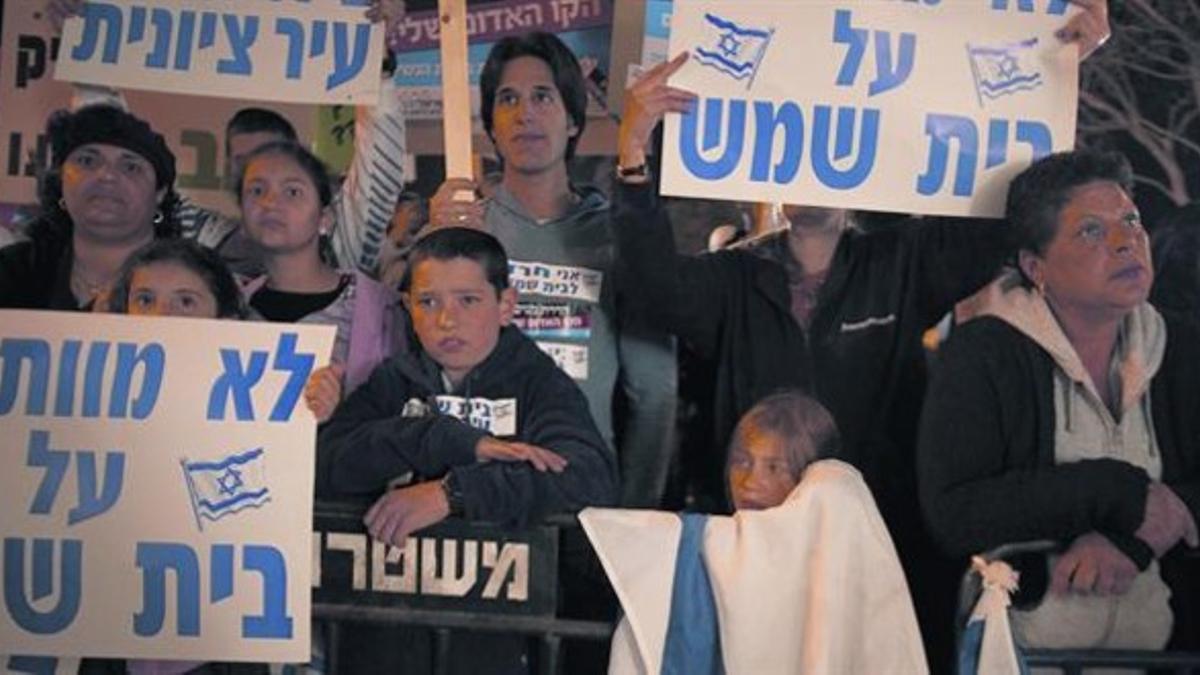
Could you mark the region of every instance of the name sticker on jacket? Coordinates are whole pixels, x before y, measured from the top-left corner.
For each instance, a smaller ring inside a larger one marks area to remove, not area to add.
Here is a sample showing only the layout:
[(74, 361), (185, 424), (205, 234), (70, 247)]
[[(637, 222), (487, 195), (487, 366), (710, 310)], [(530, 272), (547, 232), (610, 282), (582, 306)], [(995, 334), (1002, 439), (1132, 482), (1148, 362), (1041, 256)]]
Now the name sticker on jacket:
[(533, 340), (546, 339), (589, 340), (591, 335), (591, 307), (586, 305), (525, 303), (517, 303), (512, 324)]
[(438, 395), (435, 400), (439, 413), (449, 415), (466, 422), (472, 427), (489, 433), (496, 437), (511, 436), (517, 434), (517, 399), (505, 399), (493, 400), (481, 398), (467, 398), (449, 395)]
[(574, 380), (579, 381), (587, 380), (589, 355), (587, 346), (552, 342), (539, 341), (535, 343), (539, 348), (553, 359), (558, 367)]
[(514, 260), (509, 263), (510, 284), (520, 294), (534, 294), (594, 303), (599, 302), (604, 273), (589, 268), (553, 265), (532, 261), (518, 261)]

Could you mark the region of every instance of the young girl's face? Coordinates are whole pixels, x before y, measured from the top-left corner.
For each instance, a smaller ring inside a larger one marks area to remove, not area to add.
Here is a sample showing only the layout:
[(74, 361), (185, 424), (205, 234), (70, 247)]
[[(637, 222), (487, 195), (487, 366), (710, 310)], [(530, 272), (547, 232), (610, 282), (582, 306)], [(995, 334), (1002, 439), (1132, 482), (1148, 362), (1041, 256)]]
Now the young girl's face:
[(798, 473), (789, 460), (784, 440), (779, 435), (750, 427), (743, 432), (740, 439), (734, 445), (730, 458), (729, 479), (731, 496), (736, 510), (756, 510), (770, 508), (781, 505), (798, 482)]
[(308, 173), (294, 159), (282, 154), (269, 154), (253, 159), (246, 169), (241, 188), (241, 200), (245, 230), (249, 238), (269, 253), (282, 253), (298, 251), (309, 247), (316, 248), (320, 231), (329, 224), (328, 211), (321, 206), (319, 190)]
[(137, 268), (132, 275), (128, 300), (128, 313), (133, 315), (170, 316), (185, 316), (203, 318), (216, 318), (218, 314), (217, 300), (202, 277), (180, 263), (163, 261), (153, 263)]

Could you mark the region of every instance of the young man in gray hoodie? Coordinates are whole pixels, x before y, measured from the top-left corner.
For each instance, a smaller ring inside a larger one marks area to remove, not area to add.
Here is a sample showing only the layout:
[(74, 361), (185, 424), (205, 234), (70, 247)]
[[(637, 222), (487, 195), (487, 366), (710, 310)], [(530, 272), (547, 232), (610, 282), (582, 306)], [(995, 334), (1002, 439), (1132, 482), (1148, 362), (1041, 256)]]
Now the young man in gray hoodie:
[[(510, 255), (510, 282), (520, 295), (513, 322), (577, 382), (588, 398), (591, 413), (606, 441), (617, 449), (621, 463), (623, 506), (657, 507), (665, 485), (675, 407), (676, 366), (672, 338), (630, 322), (613, 280), (615, 249), (608, 223), (609, 201), (600, 191), (571, 184), (567, 168), (586, 123), (587, 93), (580, 65), (567, 47), (552, 34), (537, 32), (502, 39), (492, 49), (480, 75), (482, 120), (503, 164), (503, 177), (489, 200), (469, 202), (455, 200), (456, 193), (477, 189), (471, 181), (449, 179), (430, 202), (432, 226), (472, 226), (487, 230), (500, 240)], [(617, 383), (621, 383), (627, 404), (619, 435), (614, 428), (613, 405)]]

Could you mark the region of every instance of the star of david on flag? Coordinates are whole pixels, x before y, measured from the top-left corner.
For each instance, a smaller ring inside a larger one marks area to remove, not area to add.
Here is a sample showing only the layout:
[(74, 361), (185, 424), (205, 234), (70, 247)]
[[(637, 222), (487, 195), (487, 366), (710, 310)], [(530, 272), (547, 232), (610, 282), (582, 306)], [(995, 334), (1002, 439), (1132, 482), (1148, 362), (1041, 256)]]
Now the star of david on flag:
[(734, 22), (707, 12), (704, 17), (704, 41), (694, 48), (694, 56), (701, 64), (712, 67), (737, 80), (746, 80), (749, 89), (765, 54), (773, 34), (774, 30), (742, 26)]
[(984, 99), (993, 99), (1035, 89), (1043, 84), (1042, 76), (1034, 57), (1038, 39), (1032, 38), (1026, 41), (1004, 46), (966, 46), (981, 107), (984, 103)]
[(204, 520), (214, 521), (247, 508), (257, 508), (270, 500), (270, 492), (266, 483), (264, 451), (261, 447), (243, 452), (230, 455), (218, 461), (201, 461), (191, 462), (184, 460), (182, 464), (191, 503), (198, 527), (202, 530)]

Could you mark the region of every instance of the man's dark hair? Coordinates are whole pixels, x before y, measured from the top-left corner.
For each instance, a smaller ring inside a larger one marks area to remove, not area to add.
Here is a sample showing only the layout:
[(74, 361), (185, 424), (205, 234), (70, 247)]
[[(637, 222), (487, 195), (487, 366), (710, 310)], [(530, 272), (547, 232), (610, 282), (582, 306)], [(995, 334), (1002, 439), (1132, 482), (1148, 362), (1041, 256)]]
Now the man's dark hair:
[(442, 261), (464, 258), (474, 261), (482, 267), (486, 278), (497, 294), (509, 287), (508, 276), (508, 260), (505, 250), (498, 240), (490, 234), (472, 228), (448, 227), (435, 229), (422, 236), (412, 247), (408, 260), (409, 264), (400, 285), (401, 290), (406, 293), (410, 290), (413, 272), (421, 262), (430, 259)]
[(229, 137), (241, 133), (271, 132), (279, 135), (284, 139), (296, 142), (298, 136), (292, 124), (281, 115), (271, 110), (261, 108), (252, 107), (240, 109), (227, 122), (225, 133), (225, 142), (226, 156), (229, 156)]
[(1128, 161), (1122, 154), (1085, 150), (1077, 150), (1049, 155), (1036, 161), (1013, 179), (1008, 192), (1006, 206), (1008, 251), (1014, 263), (1020, 251), (1025, 250), (1042, 255), (1057, 232), (1059, 215), (1075, 189), (1090, 183), (1101, 181), (1116, 183), (1131, 197), (1133, 188), (1133, 173)]
[(128, 313), (128, 303), (133, 277), (138, 269), (157, 263), (175, 263), (181, 265), (201, 278), (216, 300), (217, 318), (245, 318), (247, 314), (241, 291), (232, 274), (216, 252), (189, 240), (178, 238), (157, 240), (136, 251), (125, 262), (111, 292), (110, 310), (115, 313)]
[(1155, 277), (1152, 288), (1151, 301), (1156, 307), (1187, 313), (1200, 320), (1200, 201), (1176, 208), (1157, 222), (1151, 237)]
[(565, 159), (570, 161), (586, 124), (587, 91), (582, 71), (576, 57), (564, 43), (553, 34), (537, 31), (521, 35), (502, 38), (491, 50), (480, 74), (481, 113), (485, 130), (493, 141), (493, 108), (504, 68), (512, 60), (525, 56), (537, 58), (547, 64), (567, 114), (577, 129), (577, 133), (567, 141)]

